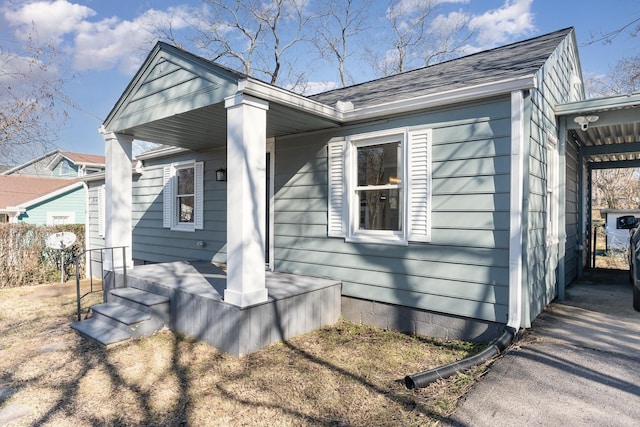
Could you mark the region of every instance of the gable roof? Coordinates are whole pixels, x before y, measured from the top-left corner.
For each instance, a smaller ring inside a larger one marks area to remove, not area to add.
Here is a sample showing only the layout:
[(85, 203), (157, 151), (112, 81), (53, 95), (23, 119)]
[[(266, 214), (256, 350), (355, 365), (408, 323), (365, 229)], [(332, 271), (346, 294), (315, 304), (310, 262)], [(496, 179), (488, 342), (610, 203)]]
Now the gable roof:
[(67, 191), (83, 185), (77, 180), (64, 180), (53, 178), (46, 178), (29, 176), (13, 175), (0, 175), (0, 209), (5, 209), (9, 207), (27, 207), (47, 198), (46, 196), (54, 197)]
[(469, 87), (476, 86), (501, 80), (513, 80), (535, 74), (543, 65), (566, 36), (572, 32), (574, 28), (567, 28), (555, 32), (436, 64), (418, 69), (387, 77), (310, 96), (311, 99), (330, 105), (340, 101), (353, 103), (355, 108), (359, 108), (386, 103)]
[(56, 150), (31, 159), (24, 163), (13, 167), (10, 167), (0, 173), (2, 175), (7, 175), (15, 173), (22, 169), (23, 169), (33, 164), (40, 162), (49, 157), (55, 156), (60, 150)]
[(63, 157), (65, 157), (74, 163), (78, 165), (105, 166), (105, 156), (70, 152), (58, 149), (44, 154), (38, 157), (31, 159), (20, 165), (14, 167), (8, 168), (0, 173), (0, 175), (9, 175), (19, 173), (19, 171), (36, 163), (41, 162), (49, 158), (51, 159), (46, 167), (50, 169)]
[(104, 129), (109, 130), (126, 128), (172, 116), (219, 103), (236, 92), (238, 81), (246, 76), (177, 47), (158, 41), (108, 115), (103, 124)]
[(102, 155), (95, 155), (89, 154), (58, 151), (51, 161), (46, 167), (50, 169), (54, 169), (57, 164), (64, 158), (79, 166), (89, 166), (100, 167), (104, 168), (106, 163), (106, 158)]
[(100, 165), (104, 167), (106, 160), (104, 155), (95, 155), (91, 154), (77, 153), (67, 151), (59, 153), (70, 160), (76, 164), (83, 165)]

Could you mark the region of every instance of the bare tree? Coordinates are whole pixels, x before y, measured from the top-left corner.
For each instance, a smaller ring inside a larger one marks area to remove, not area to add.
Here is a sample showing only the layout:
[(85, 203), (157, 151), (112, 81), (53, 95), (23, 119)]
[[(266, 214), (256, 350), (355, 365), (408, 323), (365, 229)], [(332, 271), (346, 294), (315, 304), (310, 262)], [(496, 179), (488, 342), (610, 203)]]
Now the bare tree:
[[(269, 1), (251, 0), (236, 0), (232, 2), (224, 0), (203, 0), (208, 6), (209, 15), (203, 14), (194, 24), (199, 36), (194, 40), (196, 50), (213, 60), (245, 74), (260, 78), (264, 78), (270, 83), (284, 85), (299, 81), (304, 73), (304, 67), (297, 73), (292, 72), (294, 60), (287, 57), (294, 46), (305, 41), (304, 32), (309, 19), (306, 9), (306, 0), (273, 0)], [(288, 82), (283, 82), (283, 76), (288, 78)], [(174, 40), (173, 44), (180, 44)]]
[(70, 103), (60, 89), (64, 82), (57, 72), (56, 51), (52, 46), (37, 47), (33, 38), (29, 38), (29, 42), (24, 50), (15, 51), (0, 47), (0, 157), (5, 164), (14, 164), (49, 150), (56, 138), (58, 130), (66, 118), (66, 109), (59, 106)]
[(615, 29), (606, 33), (600, 32), (595, 32), (591, 34), (590, 41), (586, 45), (597, 43), (609, 44), (613, 42), (615, 38), (619, 36), (624, 33), (628, 33), (632, 37), (636, 37), (640, 32), (640, 17), (637, 17)]
[(613, 169), (594, 170), (592, 178), (594, 193), (594, 206), (609, 209), (636, 209), (640, 208), (640, 178), (639, 172), (637, 168)]
[(440, 14), (441, 2), (433, 0), (413, 0), (411, 1), (399, 1), (389, 7), (386, 15), (391, 31), (392, 48), (383, 53), (383, 57), (373, 51), (371, 57), (375, 61), (373, 65), (377, 74), (385, 76), (396, 74), (444, 60), (457, 55), (460, 49), (470, 38), (472, 34), (464, 31), (468, 22), (467, 15), (462, 13), (453, 13), (446, 17)]
[(640, 55), (634, 57), (624, 58), (619, 61), (610, 71), (605, 77), (593, 77), (587, 80), (588, 92), (591, 97), (600, 97), (612, 95), (626, 95), (636, 93), (640, 90)]
[(315, 45), (323, 58), (336, 63), (341, 84), (344, 87), (354, 82), (346, 67), (346, 61), (353, 53), (351, 49), (351, 42), (358, 39), (361, 34), (368, 28), (368, 18), (366, 3), (360, 0), (326, 0), (321, 7), (322, 12), (319, 17), (318, 22), (319, 23), (314, 40)]

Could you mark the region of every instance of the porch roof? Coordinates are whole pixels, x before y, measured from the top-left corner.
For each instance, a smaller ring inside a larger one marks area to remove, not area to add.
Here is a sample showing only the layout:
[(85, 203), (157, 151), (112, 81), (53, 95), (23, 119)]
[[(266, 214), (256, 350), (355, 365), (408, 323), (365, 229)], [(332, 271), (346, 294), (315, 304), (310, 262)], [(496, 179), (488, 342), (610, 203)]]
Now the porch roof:
[(165, 43), (159, 42), (150, 53), (147, 58), (109, 114), (102, 127), (101, 132), (113, 132), (132, 136), (136, 139), (195, 150), (226, 145), (227, 135), (227, 119), (224, 100), (240, 92), (260, 97), (270, 102), (267, 123), (267, 138), (338, 126), (335, 109), (307, 98), (261, 82)]
[[(640, 93), (629, 95), (620, 95), (569, 103), (557, 106), (556, 111), (558, 118), (565, 120), (566, 128), (580, 145), (584, 159), (593, 168), (640, 167)], [(589, 117), (593, 120), (589, 122), (586, 130), (582, 129), (579, 122)]]

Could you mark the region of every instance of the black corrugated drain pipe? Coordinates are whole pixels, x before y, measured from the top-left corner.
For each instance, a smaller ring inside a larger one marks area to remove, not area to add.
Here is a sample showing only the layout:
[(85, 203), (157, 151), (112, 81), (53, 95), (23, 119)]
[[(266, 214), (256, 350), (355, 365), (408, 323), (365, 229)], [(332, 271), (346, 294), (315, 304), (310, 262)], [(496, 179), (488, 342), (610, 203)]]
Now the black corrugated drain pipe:
[(404, 379), (405, 384), (408, 389), (421, 388), (427, 387), (428, 385), (437, 380), (447, 378), (456, 373), (469, 369), (486, 361), (498, 355), (503, 351), (513, 342), (516, 332), (514, 328), (506, 326), (502, 335), (497, 339), (491, 343), (491, 345), (481, 352), (477, 354), (453, 363), (436, 368), (411, 375), (406, 376)]

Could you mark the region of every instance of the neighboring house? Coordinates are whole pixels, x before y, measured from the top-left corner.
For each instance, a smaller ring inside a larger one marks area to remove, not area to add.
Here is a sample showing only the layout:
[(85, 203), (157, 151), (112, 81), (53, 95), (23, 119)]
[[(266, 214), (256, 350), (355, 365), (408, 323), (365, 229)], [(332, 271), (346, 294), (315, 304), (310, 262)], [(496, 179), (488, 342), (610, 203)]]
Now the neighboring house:
[(18, 166), (10, 168), (0, 173), (0, 175), (13, 175), (34, 176), (56, 178), (64, 178), (71, 179), (86, 176), (95, 173), (104, 172), (105, 166), (105, 157), (100, 155), (96, 155), (68, 152), (60, 150), (56, 150), (51, 152), (30, 160)]
[[(226, 265), (227, 272), (223, 299), (227, 307), (249, 308), (269, 303), (275, 293), (264, 286), (268, 271), (332, 279), (342, 283), (342, 315), (347, 319), (439, 337), (483, 340), (496, 336), (505, 324), (515, 328), (527, 327), (578, 273), (578, 186), (565, 184), (578, 181), (578, 144), (556, 120), (555, 106), (584, 98), (574, 29), (564, 30), (405, 73), (307, 97), (258, 81), (166, 44), (157, 43), (103, 124), (107, 161), (106, 181), (87, 180), (91, 192), (90, 217), (106, 220), (105, 247), (131, 246), (127, 265), (202, 260)], [(134, 177), (131, 172), (131, 145), (134, 138), (169, 146), (137, 157), (144, 165)], [(188, 320), (222, 328), (212, 310)], [(91, 239), (99, 242), (98, 226), (90, 227)], [(172, 309), (179, 313), (182, 305), (172, 302)], [(103, 184), (105, 203), (99, 200)]]
[(0, 223), (25, 223), (43, 225), (49, 225), (85, 223), (86, 204), (85, 187), (81, 181), (75, 180), (16, 175), (0, 175)]
[(56, 150), (14, 167), (8, 168), (0, 173), (0, 222), (18, 223), (19, 222), (44, 225), (65, 224), (84, 224), (86, 220), (86, 187), (77, 179), (105, 171), (105, 156), (69, 152)]

